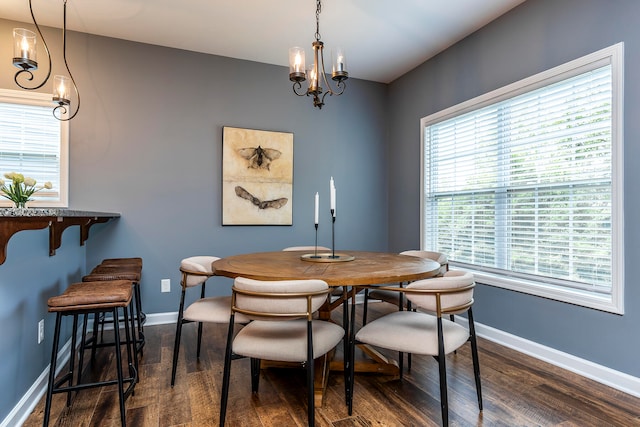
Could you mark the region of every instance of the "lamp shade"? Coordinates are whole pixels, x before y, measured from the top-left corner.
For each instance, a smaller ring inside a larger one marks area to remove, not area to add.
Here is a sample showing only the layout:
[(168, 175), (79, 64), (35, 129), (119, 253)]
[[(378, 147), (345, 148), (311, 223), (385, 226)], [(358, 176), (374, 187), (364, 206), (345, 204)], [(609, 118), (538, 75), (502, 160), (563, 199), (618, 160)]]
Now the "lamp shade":
[(59, 75), (55, 75), (53, 82), (53, 101), (61, 105), (70, 105), (70, 93), (71, 83), (69, 78), (65, 76)]
[(36, 34), (29, 30), (22, 28), (14, 28), (13, 33), (14, 40), (13, 47), (14, 45), (13, 65), (26, 69), (37, 69), (36, 44)]
[(293, 47), (289, 49), (289, 56), (290, 80), (295, 81), (305, 81), (305, 53), (303, 48), (297, 47)]

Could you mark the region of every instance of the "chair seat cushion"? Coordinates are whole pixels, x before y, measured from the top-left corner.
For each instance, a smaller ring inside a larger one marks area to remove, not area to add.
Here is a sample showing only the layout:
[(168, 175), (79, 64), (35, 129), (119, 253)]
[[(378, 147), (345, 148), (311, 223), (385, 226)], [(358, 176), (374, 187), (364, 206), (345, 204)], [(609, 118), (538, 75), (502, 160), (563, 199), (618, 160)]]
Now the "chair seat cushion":
[[(229, 323), (231, 310), (231, 296), (220, 296), (216, 297), (210, 297), (197, 300), (186, 308), (183, 314), (183, 319), (196, 322), (225, 323)], [(236, 313), (235, 318), (235, 323), (246, 323), (250, 320), (243, 313)]]
[[(264, 321), (256, 320), (248, 324), (238, 333), (233, 342), (233, 353), (244, 356), (268, 360), (291, 362), (302, 362), (307, 360), (307, 319), (285, 321)], [(330, 322), (319, 320), (312, 321), (313, 329), (313, 339), (314, 359), (324, 355), (336, 346), (342, 339), (344, 335), (344, 329), (340, 326)]]
[(393, 304), (397, 306), (399, 305), (399, 298), (402, 298), (403, 301), (405, 301), (405, 307), (406, 305), (406, 299), (402, 297), (405, 295), (401, 292), (397, 292), (388, 290), (378, 290), (374, 289), (369, 292), (369, 299), (381, 300), (388, 303)]
[[(437, 317), (426, 313), (407, 311), (397, 311), (386, 315), (369, 323), (359, 330), (356, 335), (356, 340), (361, 342), (388, 349), (402, 352), (427, 355), (438, 355)], [(452, 352), (464, 344), (469, 339), (469, 333), (466, 328), (447, 319), (442, 318), (445, 354)]]

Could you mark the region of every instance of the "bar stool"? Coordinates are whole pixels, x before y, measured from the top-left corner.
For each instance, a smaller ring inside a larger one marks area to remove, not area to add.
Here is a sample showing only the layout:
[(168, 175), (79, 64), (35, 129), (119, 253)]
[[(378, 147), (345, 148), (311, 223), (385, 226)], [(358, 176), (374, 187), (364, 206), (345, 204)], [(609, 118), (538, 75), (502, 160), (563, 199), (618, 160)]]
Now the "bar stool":
[[(135, 327), (133, 320), (129, 315), (133, 292), (131, 282), (126, 280), (73, 283), (60, 295), (49, 298), (48, 303), (48, 311), (56, 314), (56, 319), (46, 399), (43, 425), (48, 426), (50, 416), (52, 396), (55, 393), (67, 392), (67, 408), (71, 403), (71, 392), (91, 388), (117, 384), (118, 390), (121, 421), (122, 427), (126, 425), (124, 404), (126, 399), (133, 391), (138, 378), (132, 355), (134, 350), (133, 334)], [(93, 313), (111, 313), (114, 320), (114, 325), (119, 325), (119, 308), (123, 312), (125, 335), (125, 342), (121, 342), (119, 327), (114, 327), (114, 344), (116, 363), (117, 379), (86, 383), (81, 383), (82, 366), (78, 366), (77, 383), (73, 385), (75, 373), (76, 333), (79, 315), (87, 315)], [(72, 343), (68, 372), (55, 382), (55, 376), (62, 318), (64, 316), (73, 316)], [(126, 347), (129, 376), (125, 378), (123, 373), (121, 347), (124, 343)], [(123, 388), (125, 383), (129, 383), (127, 389)]]
[[(134, 258), (132, 259), (113, 259), (111, 264), (106, 260), (98, 266), (93, 269), (90, 273), (82, 278), (83, 282), (95, 282), (121, 280), (128, 280), (132, 284), (134, 293), (133, 299), (135, 310), (135, 318), (137, 322), (136, 353), (142, 355), (145, 342), (143, 326), (146, 316), (142, 309), (140, 286), (142, 263), (140, 258)], [(101, 326), (103, 336), (105, 319), (102, 313), (100, 320), (97, 316), (94, 321), (93, 330), (93, 335), (90, 340), (97, 340), (97, 331), (99, 326)], [(122, 262), (124, 260), (135, 260), (130, 263)], [(95, 355), (95, 345), (92, 352), (92, 359)], [(121, 264), (116, 264), (113, 260), (119, 260)], [(139, 259), (140, 262), (134, 261)], [(102, 264), (107, 261), (106, 265)]]

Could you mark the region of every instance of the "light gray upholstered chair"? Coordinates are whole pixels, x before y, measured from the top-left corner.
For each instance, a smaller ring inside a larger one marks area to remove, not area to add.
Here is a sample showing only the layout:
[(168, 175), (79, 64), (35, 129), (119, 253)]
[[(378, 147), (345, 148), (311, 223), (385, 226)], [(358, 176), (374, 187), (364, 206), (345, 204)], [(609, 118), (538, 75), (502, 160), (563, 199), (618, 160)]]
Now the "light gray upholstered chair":
[[(328, 321), (313, 319), (313, 315), (325, 303), (329, 290), (327, 283), (321, 280), (262, 281), (238, 277), (233, 281), (231, 315), (226, 348), (220, 411), (220, 426), (224, 426), (225, 421), (230, 380), (231, 361), (243, 357), (251, 357), (251, 376), (252, 392), (258, 393), (261, 359), (288, 362), (298, 362), (304, 365), (307, 373), (308, 415), (308, 424), (313, 427), (315, 421), (314, 390), (314, 360), (324, 355), (334, 348), (343, 340), (344, 328)], [(234, 316), (242, 315), (254, 319), (234, 335)], [(345, 399), (348, 394), (345, 381)]]
[[(171, 384), (172, 388), (175, 383), (177, 364), (183, 324), (194, 322), (198, 322), (197, 343), (197, 358), (200, 358), (203, 322), (214, 323), (227, 323), (229, 320), (231, 300), (231, 296), (205, 297), (205, 289), (206, 281), (213, 275), (212, 264), (219, 257), (209, 256), (193, 256), (182, 260), (180, 265), (181, 277), (181, 296), (178, 314), (172, 364)], [(185, 309), (185, 303), (186, 289), (200, 286), (200, 298), (193, 302)], [(236, 323), (246, 323), (249, 319), (240, 314), (236, 318)]]
[[(363, 324), (366, 324), (368, 319), (368, 304), (370, 299), (383, 301), (397, 306), (399, 310), (412, 310), (411, 302), (406, 300), (405, 295), (402, 293), (381, 289), (371, 288), (373, 289), (365, 289), (364, 296)], [(437, 276), (442, 276), (445, 272), (449, 270), (448, 259), (446, 255), (442, 253), (433, 251), (413, 250), (408, 250), (399, 253), (403, 255), (419, 257), (435, 261), (440, 264), (440, 270)], [(399, 367), (401, 371), (404, 369), (404, 353), (399, 353)], [(412, 364), (411, 354), (407, 354), (408, 370), (411, 370), (411, 362)], [(401, 282), (400, 287), (405, 286)], [(450, 320), (453, 320), (453, 316), (450, 316)]]
[[(421, 311), (398, 311), (387, 314), (363, 326), (358, 332), (352, 331), (350, 336), (349, 355), (351, 360), (349, 364), (351, 385), (348, 401), (348, 408), (351, 415), (353, 401), (353, 368), (354, 346), (362, 343), (399, 352), (433, 356), (438, 362), (439, 368), (442, 425), (448, 425), (448, 406), (447, 383), (445, 356), (453, 352), (466, 343), (470, 342), (479, 409), (482, 410), (481, 380), (474, 323), (472, 309), (475, 283), (472, 273), (461, 271), (448, 271), (441, 277), (415, 281), (403, 288), (391, 287), (385, 288), (393, 292), (404, 293), (406, 298)], [(468, 328), (445, 317), (449, 315), (466, 313), (468, 318)], [(355, 321), (354, 309), (351, 320)]]
[[(366, 304), (370, 299), (379, 300), (398, 306), (401, 311), (403, 308), (411, 309), (410, 305), (408, 306), (403, 294), (386, 290), (373, 288), (369, 290), (365, 290), (365, 311), (363, 315), (364, 323), (366, 323), (367, 316), (366, 309)], [(441, 266), (438, 276), (442, 276), (448, 269), (448, 259), (446, 255), (439, 252), (416, 250), (407, 250), (399, 253), (402, 255), (414, 256), (429, 259), (438, 262)]]

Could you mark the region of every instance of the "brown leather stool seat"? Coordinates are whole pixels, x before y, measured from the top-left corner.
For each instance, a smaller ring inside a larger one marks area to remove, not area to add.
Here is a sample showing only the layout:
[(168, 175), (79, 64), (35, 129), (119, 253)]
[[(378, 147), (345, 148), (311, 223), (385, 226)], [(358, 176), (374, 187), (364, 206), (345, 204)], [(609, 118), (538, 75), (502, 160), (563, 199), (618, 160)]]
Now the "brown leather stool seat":
[[(122, 426), (126, 426), (124, 401), (132, 393), (138, 378), (136, 358), (132, 356), (134, 352), (134, 341), (133, 337), (135, 326), (133, 320), (133, 308), (131, 304), (133, 293), (132, 282), (127, 280), (73, 283), (60, 295), (49, 298), (48, 303), (48, 311), (56, 314), (56, 320), (53, 341), (51, 361), (45, 407), (44, 423), (47, 427), (50, 417), (52, 394), (57, 393), (67, 392), (67, 406), (70, 406), (72, 393), (83, 389), (118, 384), (118, 389), (121, 420)], [(85, 315), (85, 330), (87, 315), (95, 313), (111, 313), (114, 320), (114, 325), (119, 325), (119, 310), (123, 312), (125, 335), (125, 342), (120, 341), (120, 327), (114, 327), (114, 340), (113, 347), (115, 351), (117, 379), (86, 383), (82, 383), (82, 359), (84, 348), (84, 343), (80, 348), (80, 361), (78, 365), (78, 373), (75, 386), (74, 383), (75, 373), (76, 333), (78, 326), (78, 315)], [(73, 325), (71, 339), (71, 353), (68, 371), (58, 381), (54, 382), (56, 369), (58, 348), (60, 339), (62, 316), (73, 316)], [(129, 375), (125, 378), (122, 367), (121, 345), (125, 345), (126, 349)], [(129, 383), (127, 389), (123, 388), (125, 383)]]
[(142, 270), (142, 258), (136, 257), (130, 258), (112, 258), (104, 259), (100, 265), (106, 266), (115, 265), (119, 266), (124, 265), (133, 265), (138, 267)]

